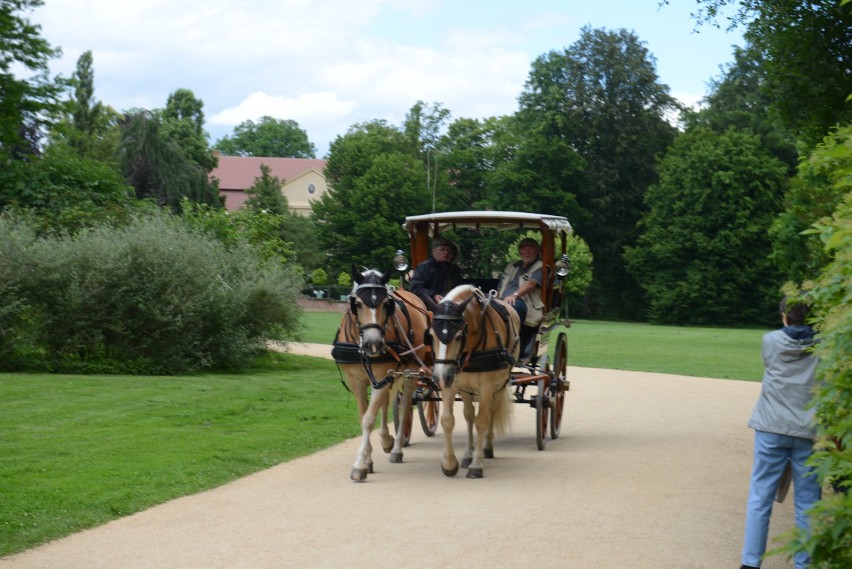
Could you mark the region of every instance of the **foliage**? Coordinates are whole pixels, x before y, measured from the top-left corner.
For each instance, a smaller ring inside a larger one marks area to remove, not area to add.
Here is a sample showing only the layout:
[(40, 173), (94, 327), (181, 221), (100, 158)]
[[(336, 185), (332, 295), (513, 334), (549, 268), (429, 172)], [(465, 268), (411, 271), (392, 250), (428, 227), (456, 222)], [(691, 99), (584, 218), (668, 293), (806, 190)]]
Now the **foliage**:
[(787, 280), (798, 282), (815, 278), (830, 258), (816, 232), (806, 230), (820, 219), (830, 216), (842, 199), (844, 189), (831, 181), (839, 171), (852, 167), (852, 124), (835, 130), (828, 135), (812, 154), (799, 164), (798, 175), (792, 179), (789, 188), (784, 197), (784, 210), (772, 225), (773, 248), (772, 259), (785, 275)]
[(780, 209), (785, 169), (781, 162), (766, 153), (756, 135), (731, 130), (719, 134), (699, 126), (679, 137), (660, 164), (660, 183), (649, 189), (646, 198), (648, 213), (643, 216), (640, 226), (643, 232), (635, 247), (628, 248), (625, 255), (629, 268), (646, 291), (650, 307), (649, 316), (652, 321), (666, 323), (723, 325), (764, 322), (772, 314), (781, 280), (768, 261), (770, 246), (767, 230)]
[[(16, 159), (37, 154), (42, 127), (51, 122), (59, 107), (59, 96), (66, 86), (61, 79), (51, 80), (48, 76), (50, 60), (62, 54), (60, 49), (51, 47), (47, 41), (40, 37), (40, 26), (31, 23), (26, 14), (43, 5), (42, 0), (4, 0), (0, 5), (0, 162), (10, 158)], [(23, 71), (27, 79), (16, 78), (15, 74)]]
[(245, 191), (249, 196), (245, 203), (247, 207), (257, 210), (262, 210), (282, 216), (287, 214), (289, 211), (287, 200), (283, 193), (283, 182), (276, 177), (271, 175), (269, 166), (262, 164), (260, 166), (261, 176), (256, 178), (252, 186)]
[(280, 232), (281, 239), (288, 243), (292, 252), (292, 256), (288, 257), (296, 264), (308, 269), (322, 267), (327, 261), (327, 254), (317, 245), (319, 240), (317, 227), (313, 220), (304, 216), (287, 212), (281, 219)]
[(74, 232), (85, 227), (89, 227), (106, 220), (118, 220), (132, 209), (132, 189), (127, 186), (114, 165), (94, 159), (80, 156), (63, 142), (54, 142), (41, 157), (32, 157), (29, 161), (8, 160), (4, 168), (0, 168), (0, 208), (13, 208), (30, 212), (39, 232)]
[(789, 166), (789, 175), (794, 175), (797, 162), (797, 152), (793, 138), (780, 122), (773, 108), (774, 100), (766, 90), (766, 66), (765, 55), (749, 43), (745, 48), (734, 47), (734, 62), (726, 66), (721, 77), (710, 82), (710, 94), (704, 99), (701, 111), (684, 110), (682, 117), (687, 129), (697, 126), (705, 126), (720, 134), (731, 128), (752, 133), (760, 137), (763, 145), (770, 153)]
[(786, 549), (790, 553), (804, 548), (811, 554), (813, 569), (840, 569), (852, 566), (852, 435), (852, 148), (848, 143), (841, 146), (823, 145), (816, 150), (811, 160), (817, 163), (830, 162), (834, 164), (827, 177), (835, 192), (844, 192), (845, 196), (831, 217), (825, 217), (814, 224), (812, 232), (819, 235), (829, 259), (816, 280), (806, 284), (806, 293), (813, 307), (812, 313), (821, 341), (815, 350), (820, 362), (817, 372), (816, 414), (820, 439), (813, 461), (822, 479), (845, 487), (845, 493), (825, 494), (811, 512), (810, 536), (800, 531)]
[[(624, 267), (622, 248), (634, 244), (637, 234), (636, 225), (643, 208), (642, 198), (648, 186), (656, 181), (656, 157), (662, 154), (675, 137), (675, 130), (665, 118), (679, 107), (666, 86), (658, 82), (654, 59), (637, 36), (625, 30), (611, 32), (583, 27), (578, 41), (563, 52), (552, 51), (535, 60), (520, 100), (518, 118), (529, 148), (520, 159), (527, 177), (541, 169), (547, 181), (535, 180), (549, 192), (556, 193), (565, 188), (575, 194), (577, 208), (569, 200), (564, 207), (582, 210), (572, 221), (593, 252), (595, 265), (589, 310), (600, 316), (638, 317), (641, 309), (641, 292)], [(575, 151), (582, 163), (572, 156)], [(582, 166), (580, 176), (574, 172)]]
[(207, 170), (187, 155), (181, 145), (167, 137), (163, 122), (156, 114), (148, 111), (139, 110), (129, 114), (125, 119), (118, 154), (120, 168), (139, 199), (151, 198), (159, 205), (178, 211), (184, 197), (191, 201), (221, 206), (216, 185), (209, 182)]
[(699, 23), (708, 22), (718, 25), (717, 21), (728, 6), (736, 6), (736, 12), (728, 17), (731, 27), (744, 24), (746, 31), (745, 36), (765, 57), (766, 80), (765, 91), (773, 104), (773, 109), (787, 127), (794, 131), (810, 146), (814, 145), (835, 125), (848, 123), (852, 116), (852, 107), (845, 102), (852, 89), (852, 13), (847, 1), (829, 0), (816, 0), (808, 2), (782, 2), (763, 0), (698, 0), (701, 8), (695, 16)]
[(277, 263), (291, 263), (295, 257), (292, 244), (283, 240), (280, 229), (285, 217), (274, 213), (248, 208), (242, 208), (234, 212), (230, 212), (222, 208), (217, 208), (204, 204), (193, 203), (185, 200), (181, 207), (183, 219), (191, 227), (209, 234), (217, 239), (230, 249), (238, 247), (244, 242), (250, 244), (262, 259)]
[(341, 271), (338, 275), (336, 280), (336, 284), (340, 286), (352, 286), (352, 280), (351, 273), (345, 271)]
[(92, 68), (92, 51), (85, 51), (78, 60), (77, 68), (70, 82), (74, 89), (73, 95), (63, 104), (63, 116), (54, 124), (49, 133), (51, 144), (63, 143), (73, 148), (78, 155), (104, 162), (114, 162), (121, 132), (120, 125), (124, 117), (112, 108), (94, 99), (94, 72)]
[(195, 163), (207, 173), (216, 167), (218, 160), (209, 147), (208, 136), (204, 128), (203, 100), (197, 99), (192, 91), (187, 89), (179, 89), (169, 95), (166, 106), (161, 113), (162, 132), (165, 139), (178, 145), (183, 151), (184, 156)]
[(4, 249), (3, 264), (15, 268), (3, 273), (0, 288), (14, 312), (5, 318), (25, 323), (22, 330), (13, 329), (0, 338), (0, 352), (12, 352), (16, 357), (0, 361), (4, 368), (144, 373), (174, 373), (209, 368), (240, 368), (264, 349), (266, 340), (297, 332), (299, 313), (295, 300), (301, 287), (300, 278), (277, 263), (264, 262), (247, 243), (229, 247), (191, 230), (180, 219), (164, 214), (136, 218), (123, 227), (100, 226), (82, 231), (75, 237), (48, 237), (34, 241), (12, 221), (0, 218), (0, 236), (20, 249)]
[(325, 270), (321, 268), (317, 268), (319, 269), (314, 269), (311, 273), (311, 280), (312, 284), (319, 286), (323, 286), (327, 285), (329, 281), (328, 276)]
[(277, 119), (270, 116), (262, 116), (257, 123), (248, 120), (236, 126), (232, 137), (226, 136), (216, 142), (215, 148), (225, 155), (234, 156), (316, 158), (316, 149), (314, 144), (309, 141), (306, 131), (300, 128), (296, 121)]
[(313, 204), (313, 218), (316, 222), (321, 246), (333, 259), (333, 265), (328, 267), (333, 274), (349, 267), (352, 263), (382, 270), (388, 268), (396, 250), (409, 241), (401, 223), (407, 215), (429, 210), (431, 197), (424, 191), (426, 179), (423, 163), (410, 152), (410, 144), (399, 130), (380, 121), (352, 127), (345, 136), (337, 138), (332, 144), (326, 169), (329, 191)]

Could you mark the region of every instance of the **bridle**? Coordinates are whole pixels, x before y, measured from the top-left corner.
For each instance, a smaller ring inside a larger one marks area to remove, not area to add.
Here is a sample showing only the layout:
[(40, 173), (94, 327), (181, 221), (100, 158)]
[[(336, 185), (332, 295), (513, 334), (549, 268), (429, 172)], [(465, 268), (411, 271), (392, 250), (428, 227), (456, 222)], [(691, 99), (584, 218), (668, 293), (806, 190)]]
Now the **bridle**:
[[(452, 339), (460, 336), (461, 346), (455, 359), (434, 359), (432, 363), (452, 365), (457, 373), (461, 369), (462, 365), (461, 361), (464, 354), (468, 335), (468, 328), (464, 316), (464, 311), (472, 296), (457, 307), (450, 301), (443, 301), (443, 306), (447, 308), (449, 313), (433, 314), (431, 327), (437, 337), (443, 344), (448, 345)], [(438, 328), (439, 323), (443, 323), (443, 327)]]
[[(359, 350), (363, 352), (363, 331), (375, 328), (380, 330), (383, 337), (386, 331), (389, 321), (394, 309), (395, 304), (388, 291), (385, 285), (377, 283), (364, 283), (358, 285), (349, 297), (350, 305), (350, 311), (355, 323), (359, 338)], [(372, 322), (362, 324), (358, 318), (357, 299), (361, 299), (364, 304), (369, 308), (374, 309), (378, 308), (383, 302), (386, 306), (384, 321), (381, 324)], [(379, 299), (378, 290), (384, 297), (383, 301)], [(360, 293), (367, 293), (369, 290), (369, 294), (362, 297)]]

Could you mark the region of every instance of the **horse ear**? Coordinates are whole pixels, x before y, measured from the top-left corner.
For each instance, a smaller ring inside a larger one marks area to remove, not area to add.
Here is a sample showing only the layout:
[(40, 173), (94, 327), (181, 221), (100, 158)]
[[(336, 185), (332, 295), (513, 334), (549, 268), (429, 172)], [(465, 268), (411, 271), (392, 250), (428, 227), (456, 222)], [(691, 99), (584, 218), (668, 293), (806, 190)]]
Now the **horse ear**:
[(463, 313), (466, 308), (466, 307), (475, 296), (476, 295), (471, 295), (459, 305), (459, 311)]
[(386, 301), (388, 317), (392, 316), (394, 312), (396, 305), (396, 304), (393, 298), (389, 295)]
[(387, 284), (389, 281), (393, 273), (393, 269), (390, 269), (384, 273), (382, 277), (381, 284)]
[(349, 300), (350, 310), (352, 314), (356, 314), (357, 312), (356, 297), (353, 293), (353, 295), (349, 295), (348, 300)]
[(423, 295), (422, 298), (428, 310), (434, 313), (438, 309), (438, 304), (434, 302), (430, 295)]
[(358, 271), (354, 262), (351, 267), (351, 274), (353, 281), (357, 284), (363, 284), (364, 277), (362, 273)]

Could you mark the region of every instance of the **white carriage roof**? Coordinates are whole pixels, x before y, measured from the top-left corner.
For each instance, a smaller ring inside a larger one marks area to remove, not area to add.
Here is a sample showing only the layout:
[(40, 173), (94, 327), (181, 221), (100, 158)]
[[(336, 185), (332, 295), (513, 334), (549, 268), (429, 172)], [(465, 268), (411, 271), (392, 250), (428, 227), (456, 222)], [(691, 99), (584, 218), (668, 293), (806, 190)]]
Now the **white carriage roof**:
[(563, 232), (569, 234), (573, 231), (567, 218), (553, 215), (522, 212), (500, 211), (485, 211), (466, 211), (437, 213), (406, 217), (403, 227), (408, 229), (414, 224), (421, 222), (427, 222), (431, 225), (437, 223), (441, 230), (449, 228), (466, 228), (489, 227), (501, 230), (530, 228), (539, 229), (542, 225), (558, 233)]

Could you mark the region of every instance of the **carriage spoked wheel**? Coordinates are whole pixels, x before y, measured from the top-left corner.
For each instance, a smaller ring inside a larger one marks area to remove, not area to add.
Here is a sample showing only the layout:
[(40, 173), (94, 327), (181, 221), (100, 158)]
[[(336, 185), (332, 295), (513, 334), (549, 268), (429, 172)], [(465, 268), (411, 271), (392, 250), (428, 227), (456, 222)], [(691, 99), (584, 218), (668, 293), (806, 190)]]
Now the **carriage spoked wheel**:
[(427, 437), (431, 437), (435, 435), (439, 424), (440, 410), (441, 401), (434, 401), (430, 399), (435, 397), (434, 392), (427, 400), (417, 402), (418, 411), (422, 428)]
[(553, 379), (550, 383), (550, 396), (551, 400), (550, 413), (550, 433), (552, 439), (558, 439), (560, 432), (565, 398), (565, 394), (568, 389), (567, 372), (567, 337), (565, 333), (560, 333), (557, 340), (554, 354)]
[[(412, 431), (413, 419), (413, 409), (409, 409), (406, 418), (403, 434), (403, 446), (409, 446)], [(401, 391), (399, 391), (395, 398), (392, 411), (393, 412), (394, 430), (396, 433), (399, 429), (400, 414), (401, 408), (400, 410), (403, 395)]]
[(544, 450), (546, 443), (548, 419), (548, 382), (544, 379), (540, 379), (537, 383), (538, 390), (535, 401), (536, 413), (536, 441), (538, 450)]

